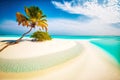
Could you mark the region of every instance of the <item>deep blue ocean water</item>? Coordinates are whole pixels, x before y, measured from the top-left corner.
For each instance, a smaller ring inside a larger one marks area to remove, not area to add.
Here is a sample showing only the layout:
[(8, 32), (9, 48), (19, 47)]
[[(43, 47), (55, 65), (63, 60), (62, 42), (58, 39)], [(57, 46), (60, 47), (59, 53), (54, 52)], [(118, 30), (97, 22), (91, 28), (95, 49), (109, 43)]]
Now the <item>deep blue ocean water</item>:
[[(67, 39), (86, 39), (90, 40), (90, 42), (96, 45), (104, 50), (108, 52), (109, 55), (113, 56), (113, 57), (120, 65), (120, 36), (64, 36), (60, 35), (62, 36), (58, 35), (60, 36), (56, 35), (58, 36), (54, 35), (50, 37), (52, 37), (52, 38)], [(17, 35), (0, 35), (0, 39), (2, 37), (11, 37), (18, 38), (21, 36)], [(25, 36), (28, 37), (30, 36)]]

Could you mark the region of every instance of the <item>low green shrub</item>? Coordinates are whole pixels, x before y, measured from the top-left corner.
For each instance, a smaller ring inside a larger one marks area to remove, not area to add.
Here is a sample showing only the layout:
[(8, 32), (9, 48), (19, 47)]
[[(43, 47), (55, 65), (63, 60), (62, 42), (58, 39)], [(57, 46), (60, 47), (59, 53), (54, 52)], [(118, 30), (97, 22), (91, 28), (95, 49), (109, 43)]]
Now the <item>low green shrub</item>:
[(52, 39), (48, 32), (38, 31), (34, 32), (31, 36), (32, 39), (33, 37), (36, 41), (40, 41), (51, 40)]

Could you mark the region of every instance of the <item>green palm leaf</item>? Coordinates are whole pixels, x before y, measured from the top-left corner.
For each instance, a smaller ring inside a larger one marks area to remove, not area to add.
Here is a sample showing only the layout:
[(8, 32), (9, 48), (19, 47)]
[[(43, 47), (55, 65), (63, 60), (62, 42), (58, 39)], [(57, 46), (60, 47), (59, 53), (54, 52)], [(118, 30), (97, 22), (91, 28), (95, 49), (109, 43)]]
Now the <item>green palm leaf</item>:
[(48, 26), (46, 18), (46, 15), (43, 14), (42, 10), (39, 9), (39, 7), (33, 6), (29, 7), (25, 7), (24, 9), (26, 14), (26, 16), (25, 16), (22, 14), (18, 12), (16, 14), (17, 19), (18, 23), (18, 25), (23, 24), (21, 25), (26, 26), (29, 27), (27, 26), (32, 27), (38, 26), (41, 27), (41, 28), (46, 30), (47, 32), (47, 26)]

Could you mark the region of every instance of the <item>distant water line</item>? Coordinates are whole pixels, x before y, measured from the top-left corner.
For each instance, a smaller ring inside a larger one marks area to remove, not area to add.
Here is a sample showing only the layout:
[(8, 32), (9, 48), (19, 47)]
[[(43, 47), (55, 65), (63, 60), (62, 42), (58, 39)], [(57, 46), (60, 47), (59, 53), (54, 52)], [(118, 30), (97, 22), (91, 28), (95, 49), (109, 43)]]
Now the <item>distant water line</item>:
[[(73, 36), (69, 35), (51, 35), (52, 38), (56, 38), (65, 39), (110, 39), (114, 38), (115, 39), (120, 40), (120, 36), (81, 36), (71, 35)], [(0, 35), (0, 38), (4, 37), (5, 38), (10, 38), (8, 37), (13, 38), (18, 38), (22, 36), (20, 35)], [(25, 36), (25, 38), (30, 38), (30, 35), (26, 35), (28, 36)]]

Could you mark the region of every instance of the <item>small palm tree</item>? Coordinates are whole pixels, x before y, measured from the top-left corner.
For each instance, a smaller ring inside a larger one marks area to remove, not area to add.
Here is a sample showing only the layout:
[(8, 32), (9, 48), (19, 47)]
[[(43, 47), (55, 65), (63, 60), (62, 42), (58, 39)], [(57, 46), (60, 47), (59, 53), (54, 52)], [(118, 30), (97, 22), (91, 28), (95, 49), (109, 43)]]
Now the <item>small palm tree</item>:
[(48, 28), (47, 29), (48, 23), (47, 25), (46, 15), (44, 15), (42, 11), (37, 7), (35, 6), (30, 6), (32, 7), (27, 8), (29, 7), (25, 7), (25, 10), (26, 16), (22, 14), (19, 12), (16, 13), (16, 16), (18, 24), (19, 25), (23, 24), (21, 25), (23, 26), (30, 27), (29, 31), (28, 31), (25, 33), (18, 39), (14, 42), (10, 43), (9, 43), (1, 49), (0, 48), (0, 52), (10, 45), (16, 44), (16, 43), (20, 42), (25, 35), (29, 33), (32, 29), (36, 27), (36, 26), (41, 28), (47, 32)]
[(22, 24), (22, 26), (30, 27), (30, 30), (22, 35), (17, 41), (16, 39), (16, 43), (19, 43), (17, 42), (21, 41), (22, 38), (27, 34), (34, 28), (37, 27), (35, 26), (42, 28), (43, 30), (44, 28), (47, 33), (47, 25), (48, 27), (47, 20), (44, 18), (46, 18), (46, 14), (45, 16), (42, 11), (37, 7), (33, 6), (32, 6), (28, 8), (26, 7), (25, 6), (25, 11), (27, 16), (25, 16), (19, 12), (16, 13), (16, 17), (17, 19), (18, 25)]

